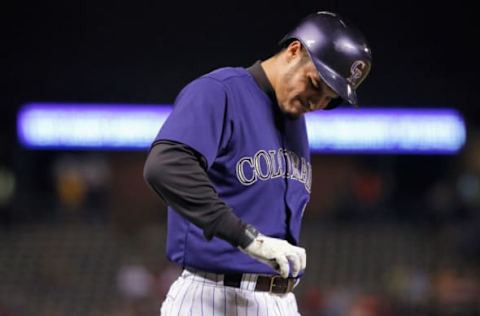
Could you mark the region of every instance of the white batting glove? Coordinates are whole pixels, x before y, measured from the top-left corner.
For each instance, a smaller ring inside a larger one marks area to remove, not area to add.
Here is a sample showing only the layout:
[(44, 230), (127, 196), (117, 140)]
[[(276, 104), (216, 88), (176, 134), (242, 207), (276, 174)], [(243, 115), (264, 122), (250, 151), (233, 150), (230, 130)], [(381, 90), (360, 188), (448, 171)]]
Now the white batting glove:
[(268, 237), (259, 233), (251, 243), (245, 249), (239, 248), (244, 252), (261, 262), (265, 263), (275, 269), (283, 278), (287, 278), (289, 276), (290, 268), (290, 263), (292, 268), (291, 271), (293, 277), (297, 277), (300, 271), (304, 270), (306, 266), (306, 253), (304, 248), (294, 246), (282, 239)]

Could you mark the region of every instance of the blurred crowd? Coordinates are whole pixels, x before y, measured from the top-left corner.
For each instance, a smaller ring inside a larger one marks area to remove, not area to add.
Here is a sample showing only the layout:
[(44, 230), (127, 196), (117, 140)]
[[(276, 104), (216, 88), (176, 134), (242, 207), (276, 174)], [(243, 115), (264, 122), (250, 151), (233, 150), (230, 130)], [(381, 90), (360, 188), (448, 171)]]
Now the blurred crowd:
[(309, 316), (317, 315), (322, 316), (395, 316), (405, 315), (426, 316), (473, 316), (480, 315), (480, 285), (479, 270), (458, 271), (456, 268), (445, 267), (434, 273), (428, 273), (424, 271), (414, 271), (407, 269), (394, 269), (386, 280), (385, 287), (380, 291), (371, 291), (353, 286), (349, 287), (340, 287), (332, 289), (323, 289), (319, 287), (312, 287), (305, 289), (300, 298), (300, 307), (302, 315)]
[[(375, 285), (355, 281), (355, 271), (336, 282), (325, 284), (313, 276), (302, 282), (296, 291), (302, 315), (337, 316), (469, 316), (480, 315), (480, 132), (472, 129), (469, 133), (468, 142), (457, 156), (417, 156), (317, 155), (313, 157), (313, 197), (305, 215), (310, 226), (320, 227), (326, 223), (359, 227), (391, 225), (412, 228), (434, 238), (443, 237), (435, 243), (444, 246), (442, 260), (430, 265), (398, 264), (386, 267), (384, 273)], [(51, 225), (83, 225), (87, 227), (112, 228), (121, 238), (119, 253), (130, 253), (121, 247), (135, 248), (139, 236), (152, 225), (163, 224), (165, 220), (165, 206), (145, 185), (142, 178), (142, 169), (146, 152), (133, 153), (69, 152), (43, 153), (24, 151), (16, 159), (0, 161), (0, 229), (4, 237), (27, 225), (41, 224), (47, 231)], [(136, 316), (157, 315), (167, 288), (181, 271), (165, 261), (163, 248), (156, 248), (147, 259), (130, 256), (114, 257), (115, 274), (109, 279), (113, 287), (113, 303), (96, 313), (93, 306), (89, 315)], [(17, 281), (12, 280), (0, 282), (0, 316), (25, 316), (24, 310), (19, 306), (27, 302), (5, 290)], [(35, 268), (43, 270), (45, 286), (54, 286), (64, 271), (60, 255)], [(43, 305), (45, 310), (37, 310), (37, 316), (65, 316), (53, 301)], [(8, 272), (8, 261), (11, 255), (0, 252), (0, 275)], [(353, 245), (346, 248), (332, 238), (336, 252), (355, 250), (355, 234), (351, 237)], [(354, 267), (368, 264), (359, 253), (349, 259)], [(315, 239), (316, 230), (308, 227), (303, 235), (307, 238)], [(309, 262), (309, 268), (315, 267), (323, 258), (317, 257)], [(403, 254), (408, 253), (408, 249), (398, 250), (391, 244), (391, 250)], [(37, 265), (36, 258), (31, 257), (32, 265)], [(318, 251), (309, 247), (310, 252)]]

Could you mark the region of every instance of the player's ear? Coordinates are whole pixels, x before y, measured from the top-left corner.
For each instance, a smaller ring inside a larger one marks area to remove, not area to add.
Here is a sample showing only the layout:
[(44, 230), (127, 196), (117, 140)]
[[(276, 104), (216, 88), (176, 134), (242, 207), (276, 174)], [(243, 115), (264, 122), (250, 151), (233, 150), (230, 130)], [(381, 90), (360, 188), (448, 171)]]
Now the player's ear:
[(302, 45), (300, 41), (296, 40), (294, 40), (288, 45), (285, 52), (286, 52), (286, 57), (288, 62), (289, 62), (303, 56)]

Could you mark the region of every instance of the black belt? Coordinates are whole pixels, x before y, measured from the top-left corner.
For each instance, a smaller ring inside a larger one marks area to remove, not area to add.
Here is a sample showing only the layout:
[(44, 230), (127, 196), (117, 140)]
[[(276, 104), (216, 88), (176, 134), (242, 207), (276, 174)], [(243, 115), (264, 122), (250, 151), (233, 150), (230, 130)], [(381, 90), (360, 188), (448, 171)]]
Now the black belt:
[[(283, 294), (291, 292), (293, 290), (296, 280), (295, 278), (283, 278), (280, 276), (268, 276), (258, 275), (255, 287), (255, 291), (265, 291), (277, 294)], [(243, 274), (224, 274), (224, 285), (239, 288), (241, 283), (242, 278)]]
[[(290, 292), (294, 289), (297, 279), (295, 278), (283, 278), (277, 275), (273, 276), (258, 275), (257, 278), (254, 290), (257, 291), (262, 291), (269, 292), (277, 294), (285, 294)], [(241, 282), (243, 278), (243, 274), (239, 273), (234, 274), (223, 274), (223, 285), (232, 287), (239, 288), (241, 287)], [(203, 272), (193, 269), (186, 269), (193, 273), (201, 273)], [(209, 277), (206, 273), (204, 277)], [(211, 280), (216, 281), (212, 277)]]

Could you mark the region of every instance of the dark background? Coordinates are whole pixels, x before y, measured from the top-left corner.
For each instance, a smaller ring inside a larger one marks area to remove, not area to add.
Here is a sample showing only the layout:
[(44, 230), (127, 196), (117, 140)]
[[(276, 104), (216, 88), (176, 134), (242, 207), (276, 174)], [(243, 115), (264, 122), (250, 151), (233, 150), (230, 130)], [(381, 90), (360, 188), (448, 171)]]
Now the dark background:
[(276, 48), (276, 43), (304, 16), (318, 10), (332, 10), (348, 18), (363, 30), (372, 48), (373, 66), (370, 76), (359, 91), (360, 101), (363, 105), (386, 106), (443, 106), (459, 108), (470, 119), (475, 121), (477, 70), (475, 45), (478, 38), (474, 25), (476, 11), (460, 1), (443, 3), (424, 1), (242, 1), (237, 2), (217, 1), (168, 2), (160, 1), (87, 1), (77, 2), (47, 1), (17, 1), (8, 4), (2, 14), (5, 34), (2, 39), (2, 134), (2, 143), (12, 146), (15, 110), (26, 101), (64, 101), (149, 103), (171, 103), (181, 87), (195, 77), (216, 67), (229, 65), (248, 66), (256, 60), (268, 57)]
[[(267, 1), (85, 1), (19, 1), (3, 3), (0, 10), (0, 176), (0, 180), (15, 178), (15, 191), (0, 202), (0, 315), (156, 315), (166, 289), (171, 281), (166, 275), (178, 273), (164, 259), (165, 205), (144, 185), (142, 170), (146, 152), (34, 151), (21, 148), (16, 139), (16, 112), (26, 102), (62, 102), (156, 104), (171, 103), (184, 85), (198, 76), (221, 66), (248, 66), (275, 53), (279, 40), (304, 16), (319, 10), (334, 11), (349, 19), (362, 30), (370, 44), (373, 55), (372, 71), (358, 91), (361, 107), (445, 107), (458, 109), (467, 123), (467, 145), (456, 155), (439, 156), (391, 155), (315, 155), (312, 200), (306, 213), (303, 238), (309, 254), (309, 274), (297, 292), (303, 315), (331, 316), (328, 303), (334, 305), (336, 295), (349, 295), (348, 310), (339, 315), (355, 315), (355, 307), (370, 316), (405, 315), (478, 316), (480, 244), (480, 173), (478, 89), (478, 50), (477, 11), (465, 1)], [(128, 266), (153, 274), (159, 285), (145, 297), (135, 297), (116, 283)], [(62, 166), (73, 173), (73, 185), (67, 173), (58, 172)], [(84, 174), (106, 174), (93, 181)]]

